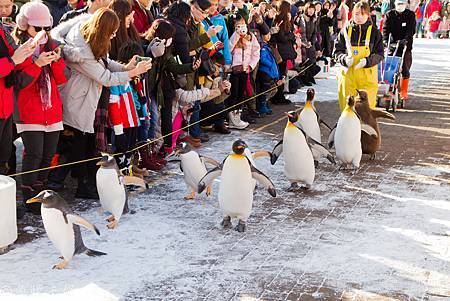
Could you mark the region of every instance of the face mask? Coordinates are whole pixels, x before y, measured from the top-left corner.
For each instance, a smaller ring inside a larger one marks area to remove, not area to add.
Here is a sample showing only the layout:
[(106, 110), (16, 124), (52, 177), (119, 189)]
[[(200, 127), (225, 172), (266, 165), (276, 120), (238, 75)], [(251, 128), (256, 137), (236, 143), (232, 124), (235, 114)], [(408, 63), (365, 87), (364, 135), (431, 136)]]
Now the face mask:
[(166, 42), (165, 46), (167, 47), (171, 46), (172, 42), (172, 38), (170, 38), (166, 40)]
[(404, 12), (406, 8), (406, 5), (402, 4), (396, 4), (395, 7), (396, 11), (398, 11), (400, 13)]

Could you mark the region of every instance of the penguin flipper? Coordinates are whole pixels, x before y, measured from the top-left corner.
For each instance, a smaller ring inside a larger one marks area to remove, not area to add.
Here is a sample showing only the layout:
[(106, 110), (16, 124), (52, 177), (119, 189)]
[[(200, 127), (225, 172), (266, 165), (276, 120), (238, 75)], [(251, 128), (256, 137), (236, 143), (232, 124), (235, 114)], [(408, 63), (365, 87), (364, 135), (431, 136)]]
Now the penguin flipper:
[(200, 156), (201, 160), (205, 163), (207, 163), (213, 166), (218, 167), (220, 166), (220, 163), (217, 161), (211, 158), (204, 156)]
[(212, 183), (214, 179), (215, 179), (221, 175), (222, 171), (222, 165), (219, 166), (213, 169), (206, 173), (206, 175), (199, 181), (198, 186), (198, 193), (202, 193), (204, 189)]
[(84, 253), (89, 256), (92, 257), (94, 257), (106, 255), (108, 254), (100, 251), (99, 251), (91, 249), (87, 249)]
[(376, 139), (378, 136), (378, 134), (376, 130), (371, 126), (365, 123), (361, 123), (361, 131), (365, 132), (366, 133), (371, 136), (374, 136)]
[(326, 157), (332, 164), (336, 164), (336, 163), (333, 156), (327, 148), (319, 142), (310, 137), (307, 136), (306, 139), (308, 144), (311, 149), (311, 150), (315, 150), (317, 152), (322, 156)]
[(337, 125), (336, 124), (332, 130), (331, 130), (327, 143), (328, 148), (330, 149), (334, 148), (334, 146), (335, 134)]
[(394, 120), (396, 119), (394, 115), (388, 112), (380, 110), (372, 110), (371, 113), (374, 118), (382, 118)]
[(251, 166), (250, 164), (251, 168), (252, 177), (257, 181), (264, 187), (268, 190), (269, 194), (273, 197), (276, 197), (276, 191), (275, 187), (273, 183), (267, 176), (252, 165)]
[(271, 160), (270, 160), (272, 165), (274, 165), (281, 154), (283, 150), (283, 140), (282, 140), (278, 142), (278, 143), (274, 148), (271, 154), (270, 153)]
[(92, 224), (83, 218), (74, 214), (67, 214), (67, 217), (70, 222), (77, 225), (85, 227), (85, 228), (94, 232), (98, 235), (100, 235), (100, 232), (95, 225)]
[(255, 151), (252, 155), (253, 159), (259, 158), (262, 157), (267, 157), (271, 158), (272, 156), (270, 152), (268, 151), (262, 150), (258, 150), (260, 151)]
[(322, 124), (326, 127), (331, 131), (332, 129), (326, 122), (322, 120), (320, 116), (314, 107), (313, 108), (313, 109), (316, 115), (318, 123), (320, 124), (318, 125)]

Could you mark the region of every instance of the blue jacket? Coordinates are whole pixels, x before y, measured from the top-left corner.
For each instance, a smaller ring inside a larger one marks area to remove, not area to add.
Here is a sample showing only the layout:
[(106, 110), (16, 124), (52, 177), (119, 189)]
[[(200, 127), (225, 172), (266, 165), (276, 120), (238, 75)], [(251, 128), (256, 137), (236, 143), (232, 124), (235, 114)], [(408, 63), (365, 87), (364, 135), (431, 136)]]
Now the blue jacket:
[[(226, 66), (227, 65), (231, 65), (232, 63), (232, 58), (230, 50), (229, 37), (227, 26), (224, 16), (220, 14), (215, 15), (209, 18), (210, 22), (215, 26), (219, 25), (223, 27), (222, 31), (217, 34), (219, 35), (211, 37), (211, 41), (214, 43), (221, 41), (224, 45), (223, 50), (222, 48), (219, 52), (224, 56)], [(210, 26), (206, 20), (204, 20), (203, 23), (206, 32), (208, 30)]]
[(275, 58), (271, 49), (268, 44), (265, 43), (264, 42), (260, 51), (259, 72), (263, 72), (273, 79), (279, 79), (280, 76), (277, 64)]

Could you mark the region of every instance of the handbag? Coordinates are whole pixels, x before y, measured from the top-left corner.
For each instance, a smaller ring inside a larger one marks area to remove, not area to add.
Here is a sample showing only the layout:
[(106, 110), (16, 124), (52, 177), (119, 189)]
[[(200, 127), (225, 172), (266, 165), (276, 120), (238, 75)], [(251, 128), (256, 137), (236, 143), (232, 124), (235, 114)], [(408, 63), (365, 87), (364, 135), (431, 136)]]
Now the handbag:
[(254, 94), (254, 87), (251, 74), (250, 72), (248, 73), (247, 74), (247, 78), (246, 85), (244, 93), (245, 97), (247, 97), (248, 98), (253, 96)]
[(283, 60), (280, 54), (276, 45), (270, 45), (270, 49), (271, 48), (277, 64), (280, 64)]

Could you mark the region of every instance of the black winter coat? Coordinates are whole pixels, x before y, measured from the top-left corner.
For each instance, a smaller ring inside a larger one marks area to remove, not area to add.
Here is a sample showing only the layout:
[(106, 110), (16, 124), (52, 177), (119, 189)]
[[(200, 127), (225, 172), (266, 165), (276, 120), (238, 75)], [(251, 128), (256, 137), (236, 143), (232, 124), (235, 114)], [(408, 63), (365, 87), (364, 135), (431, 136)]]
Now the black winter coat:
[[(416, 25), (415, 14), (411, 10), (407, 9), (401, 13), (395, 10), (390, 10), (386, 15), (385, 22), (383, 26), (383, 40), (387, 43), (390, 33), (392, 36), (391, 42), (395, 42), (403, 39), (407, 39), (407, 51), (412, 51), (413, 37), (415, 33)], [(402, 47), (400, 47), (398, 53), (402, 53)]]
[(323, 55), (327, 57), (331, 56), (332, 49), (330, 29), (329, 28), (333, 26), (333, 19), (327, 16), (328, 12), (328, 10), (324, 9), (321, 11), (321, 15), (319, 21), (319, 28), (322, 39), (321, 44), (321, 50), (323, 51)]
[[(367, 58), (367, 63), (365, 67), (371, 67), (379, 64), (383, 60), (384, 56), (384, 49), (383, 45), (382, 36), (379, 30), (374, 26), (372, 26), (372, 29), (369, 46), (370, 50), (370, 54)], [(347, 34), (349, 25), (353, 27), (352, 35), (350, 40), (351, 46), (364, 46), (365, 44), (366, 34), (371, 22), (369, 21), (362, 25), (357, 25), (352, 21), (347, 27), (346, 25), (345, 31)], [(338, 36), (335, 46), (334, 57), (341, 65), (345, 66), (345, 59), (348, 54), (344, 36), (342, 31)]]
[(295, 38), (295, 37), (292, 31), (288, 32), (284, 31), (281, 27), (279, 31), (279, 32), (275, 34), (273, 34), (270, 41), (272, 44), (276, 44), (280, 55), (284, 62), (288, 60), (294, 60), (297, 56), (297, 54), (294, 48)]

